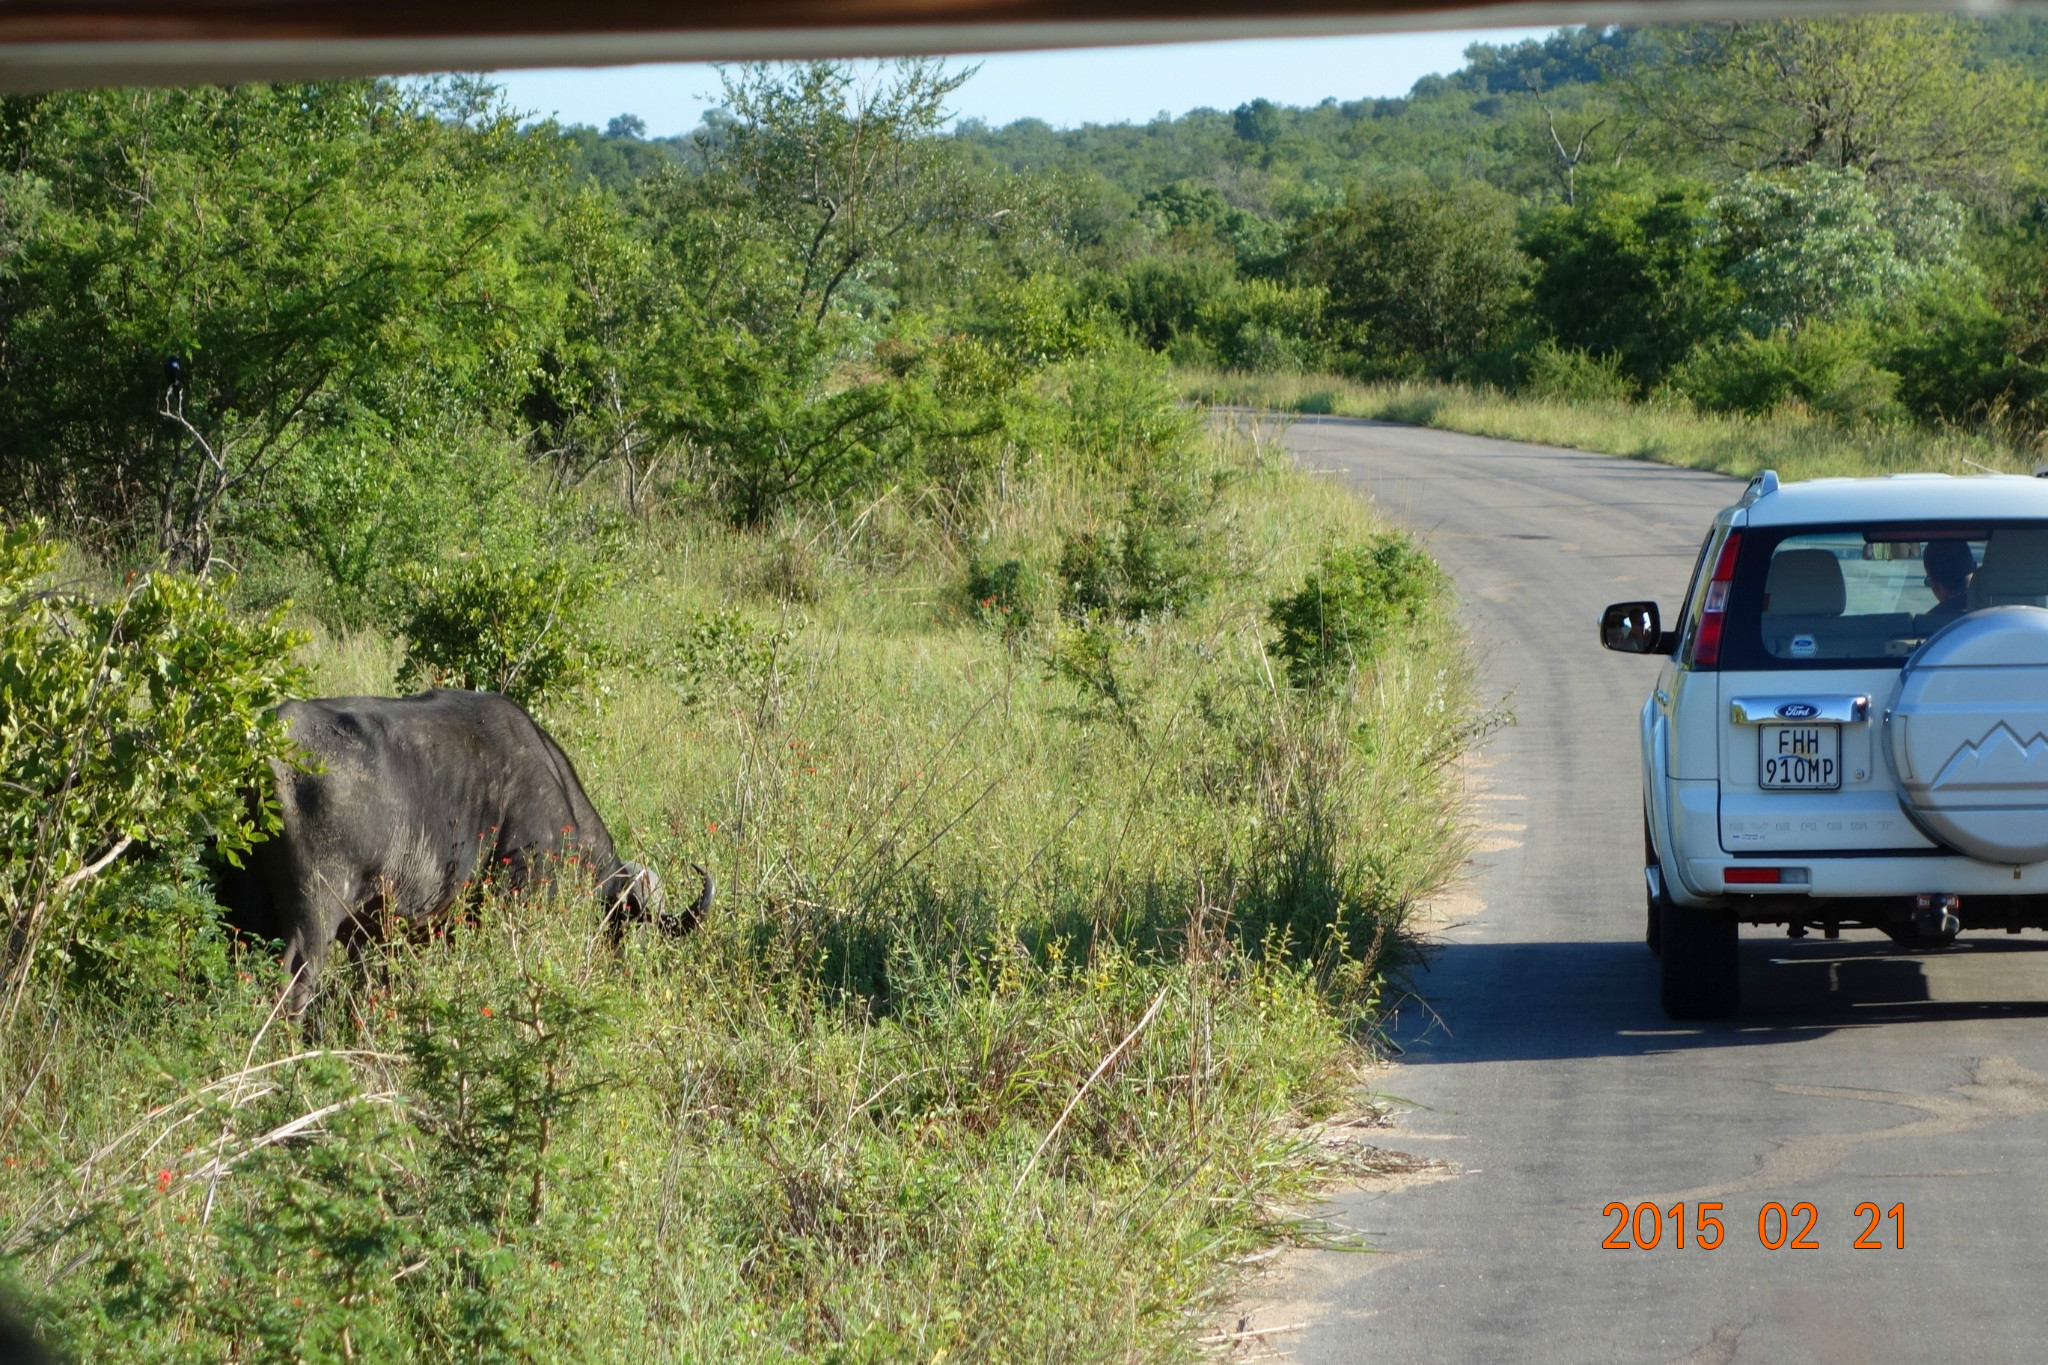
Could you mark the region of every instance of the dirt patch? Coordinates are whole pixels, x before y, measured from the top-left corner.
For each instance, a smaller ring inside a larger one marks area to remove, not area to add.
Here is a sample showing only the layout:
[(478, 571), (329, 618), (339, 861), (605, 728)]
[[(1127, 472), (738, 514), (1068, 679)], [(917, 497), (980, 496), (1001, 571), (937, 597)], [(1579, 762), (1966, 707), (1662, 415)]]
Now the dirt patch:
[(1317, 1159), (1330, 1176), (1321, 1203), (1293, 1211), (1302, 1221), (1300, 1240), (1246, 1258), (1247, 1276), (1232, 1301), (1200, 1340), (1222, 1360), (1287, 1360), (1291, 1338), (1338, 1312), (1329, 1300), (1333, 1289), (1381, 1269), (1434, 1255), (1433, 1251), (1377, 1252), (1343, 1227), (1321, 1220), (1330, 1209), (1329, 1198), (1348, 1193), (1385, 1194), (1453, 1178), (1460, 1172), (1453, 1163), (1380, 1145), (1394, 1132), (1388, 1111), (1378, 1110), (1333, 1119), (1304, 1130), (1303, 1136), (1321, 1150)]

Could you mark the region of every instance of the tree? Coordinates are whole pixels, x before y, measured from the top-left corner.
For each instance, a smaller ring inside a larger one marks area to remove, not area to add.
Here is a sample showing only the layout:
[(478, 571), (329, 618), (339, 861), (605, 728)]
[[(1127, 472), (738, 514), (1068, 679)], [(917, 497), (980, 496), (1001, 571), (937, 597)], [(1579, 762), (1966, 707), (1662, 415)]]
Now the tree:
[(553, 330), (541, 349), (521, 412), (529, 423), (528, 448), (549, 464), (557, 487), (572, 485), (614, 461), (624, 468), (628, 509), (640, 511), (649, 483), (673, 451), (673, 442), (664, 438), (661, 414), (675, 382), (677, 286), (668, 257), (653, 247), (613, 196), (589, 186), (567, 198), (547, 222), (544, 268), (560, 290)]
[(1710, 239), (1727, 258), (1729, 279), (1742, 291), (1741, 321), (1759, 337), (1780, 329), (1797, 330), (1808, 322), (1868, 310), (1911, 289), (1932, 268), (1950, 260), (1960, 237), (1963, 216), (1955, 203), (1938, 194), (1903, 192), (1889, 205), (1879, 200), (1858, 170), (1835, 170), (1811, 164), (1779, 176), (1746, 175), (1710, 203)]
[(1643, 391), (1652, 387), (1697, 344), (1732, 330), (1739, 291), (1726, 274), (1724, 254), (1709, 239), (1708, 190), (1695, 182), (1653, 190), (1614, 189), (1591, 194), (1577, 208), (1559, 208), (1533, 219), (1522, 245), (1536, 263), (1531, 299), (1537, 317), (1560, 346), (1594, 355), (1619, 355), (1622, 370)]
[(862, 283), (881, 283), (891, 265), (957, 225), (970, 210), (957, 158), (937, 135), (946, 117), (945, 101), (973, 72), (949, 72), (938, 62), (907, 60), (894, 64), (882, 78), (865, 79), (849, 64), (816, 62), (785, 70), (757, 63), (726, 76), (725, 109), (730, 121), (722, 144), (709, 152), (707, 180), (744, 208), (758, 231), (792, 273), (782, 284), (790, 308), (819, 324)]
[(928, 258), (951, 257), (966, 237), (996, 228), (1010, 210), (978, 199), (954, 143), (940, 137), (946, 97), (966, 78), (932, 62), (904, 61), (869, 82), (845, 64), (813, 63), (785, 69), (751, 65), (728, 77), (717, 138), (702, 145), (706, 171), (696, 178), (672, 173), (653, 191), (654, 240), (679, 288), (664, 353), (678, 359), (660, 432), (692, 447), (704, 479), (738, 522), (757, 525), (790, 499), (833, 496), (903, 457), (918, 405), (872, 361), (875, 344), (887, 333), (904, 273)]
[(175, 566), (207, 567), (217, 524), (261, 504), (276, 473), (312, 441), (346, 439), (374, 446), (456, 412), (503, 401), (499, 386), (522, 368), (514, 234), (526, 183), (545, 179), (550, 148), (522, 136), (486, 88), (459, 81), (423, 90), (362, 82), (77, 92), (0, 104), (0, 135), (31, 208), (0, 274), (0, 501), (52, 509), (127, 549), (150, 547)]
[(1736, 169), (1766, 171), (1810, 165), (1861, 172), (1882, 185), (1908, 180), (1975, 188), (2008, 180), (2038, 140), (2039, 94), (2013, 67), (1976, 64), (1971, 32), (1961, 20), (1932, 15), (1863, 15), (1847, 17), (1699, 26), (1671, 33), (1668, 52), (1646, 56), (1631, 67), (1625, 88), (1633, 104), (1683, 145), (1707, 153)]
[(1371, 368), (1389, 372), (1420, 367), (1448, 374), (1469, 361), (1476, 352), (1505, 342), (1525, 293), (1526, 262), (1516, 246), (1509, 200), (1476, 184), (1362, 191), (1344, 206), (1310, 216), (1296, 228), (1290, 265), (1296, 277), (1327, 290), (1326, 315), (1349, 331), (1349, 344)]

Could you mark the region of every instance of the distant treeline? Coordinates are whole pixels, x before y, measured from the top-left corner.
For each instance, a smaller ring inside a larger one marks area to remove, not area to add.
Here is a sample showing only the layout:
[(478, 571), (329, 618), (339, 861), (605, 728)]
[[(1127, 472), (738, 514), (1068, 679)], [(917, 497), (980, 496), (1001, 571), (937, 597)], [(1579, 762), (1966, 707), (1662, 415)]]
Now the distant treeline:
[[(1567, 397), (1662, 398), (1720, 410), (1763, 411), (1790, 401), (1853, 422), (1991, 423), (2025, 440), (2042, 428), (2048, 190), (2040, 154), (2048, 20), (1889, 16), (1686, 28), (1565, 28), (1540, 41), (1469, 47), (1463, 70), (1419, 80), (1407, 98), (1335, 101), (1298, 109), (1264, 100), (1135, 125), (961, 124), (952, 135), (988, 164), (1052, 182), (1082, 288), (1149, 346), (1182, 361), (1235, 368), (1326, 368), (1365, 377), (1435, 375)], [(695, 165), (725, 133), (718, 113), (692, 135), (654, 143), (635, 138), (632, 122), (571, 131), (578, 173), (623, 190), (657, 164)]]
[(1420, 81), (1408, 97), (1292, 108), (1264, 101), (1130, 126), (948, 125), (950, 96), (972, 72), (906, 62), (878, 82), (833, 65), (733, 69), (721, 105), (689, 136), (653, 141), (629, 114), (604, 129), (525, 125), (485, 82), (359, 82), (9, 97), (0, 110), (0, 507), (39, 512), (112, 553), (290, 567), (346, 616), (403, 598), (396, 571), (459, 543), (557, 544), (527, 488), (615, 487), (632, 513), (687, 505), (756, 525), (790, 505), (927, 482), (969, 499), (978, 479), (1075, 440), (1072, 394), (1114, 392), (1102, 375), (1152, 354), (1192, 365), (1468, 380), (1555, 397), (1660, 401), (1755, 413), (1794, 403), (1846, 423), (1989, 425), (2026, 440), (2048, 425), (2048, 172), (2040, 158), (2048, 22), (1870, 16), (1664, 29), (1563, 29), (1541, 42), (1470, 48), (1464, 70)]

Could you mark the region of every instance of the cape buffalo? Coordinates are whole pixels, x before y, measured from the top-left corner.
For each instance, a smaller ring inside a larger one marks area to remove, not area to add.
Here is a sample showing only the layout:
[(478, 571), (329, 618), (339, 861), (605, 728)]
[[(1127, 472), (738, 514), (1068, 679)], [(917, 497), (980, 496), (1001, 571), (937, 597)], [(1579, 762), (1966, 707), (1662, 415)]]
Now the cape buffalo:
[(649, 919), (685, 929), (711, 905), (712, 881), (702, 868), (703, 892), (685, 915), (665, 917), (660, 880), (652, 869), (621, 859), (564, 752), (519, 704), (495, 693), (436, 690), (405, 698), (345, 697), (287, 702), (278, 710), (313, 771), (273, 764), (283, 829), (251, 850), (245, 869), (222, 868), (220, 898), (236, 929), (284, 942), (286, 969), (296, 974), (292, 1005), (303, 1010), (330, 947), (345, 928), (382, 916), (412, 918), (445, 912), (474, 881), (490, 873), (515, 890), (534, 883), (572, 859), (593, 878), (615, 934), (627, 919)]

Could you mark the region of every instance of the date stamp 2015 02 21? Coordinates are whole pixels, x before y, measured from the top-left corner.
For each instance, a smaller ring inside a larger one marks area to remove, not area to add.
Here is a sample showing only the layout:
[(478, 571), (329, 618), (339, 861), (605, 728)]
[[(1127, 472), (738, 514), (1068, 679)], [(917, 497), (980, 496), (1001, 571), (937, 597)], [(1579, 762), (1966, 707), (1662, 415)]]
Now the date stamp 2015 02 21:
[[(1599, 1247), (1609, 1250), (1717, 1250), (1728, 1244), (1722, 1202), (1677, 1203), (1667, 1208), (1650, 1201), (1631, 1206), (1617, 1200), (1606, 1205), (1601, 1216), (1615, 1221)], [(1774, 1200), (1761, 1205), (1756, 1218), (1756, 1243), (1765, 1250), (1822, 1250), (1819, 1209), (1811, 1202), (1801, 1200), (1789, 1206)], [(1905, 1250), (1906, 1212), (1903, 1201), (1886, 1208), (1871, 1200), (1854, 1206), (1851, 1231), (1857, 1233), (1848, 1245), (1853, 1250)]]

